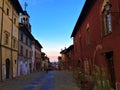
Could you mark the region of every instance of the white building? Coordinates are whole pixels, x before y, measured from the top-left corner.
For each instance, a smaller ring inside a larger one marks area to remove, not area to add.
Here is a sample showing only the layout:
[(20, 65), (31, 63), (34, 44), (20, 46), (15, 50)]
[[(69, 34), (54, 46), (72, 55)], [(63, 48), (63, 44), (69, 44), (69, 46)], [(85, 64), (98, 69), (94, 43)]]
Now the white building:
[(34, 38), (31, 33), (31, 26), (29, 22), (29, 14), (28, 16), (27, 11), (23, 11), (25, 12), (20, 16), (19, 31), (19, 46), (18, 61), (18, 75), (21, 75), (30, 73), (32, 70), (32, 55), (33, 51), (31, 50), (33, 50), (32, 46), (32, 42), (34, 39)]

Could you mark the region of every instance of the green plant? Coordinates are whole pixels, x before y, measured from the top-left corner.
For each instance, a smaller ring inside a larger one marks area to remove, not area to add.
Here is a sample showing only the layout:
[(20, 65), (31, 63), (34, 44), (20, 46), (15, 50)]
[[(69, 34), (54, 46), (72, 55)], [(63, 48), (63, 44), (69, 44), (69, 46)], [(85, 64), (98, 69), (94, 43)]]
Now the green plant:
[(75, 80), (75, 81), (80, 88), (81, 85), (82, 80), (83, 82), (83, 76), (82, 78), (83, 74), (83, 73), (80, 67), (78, 67), (74, 69), (73, 72), (73, 76)]
[(96, 90), (110, 90), (109, 80), (108, 82), (107, 77), (106, 69), (102, 67), (100, 68), (99, 66), (95, 65), (95, 69), (93, 73), (93, 77), (95, 81), (95, 86)]

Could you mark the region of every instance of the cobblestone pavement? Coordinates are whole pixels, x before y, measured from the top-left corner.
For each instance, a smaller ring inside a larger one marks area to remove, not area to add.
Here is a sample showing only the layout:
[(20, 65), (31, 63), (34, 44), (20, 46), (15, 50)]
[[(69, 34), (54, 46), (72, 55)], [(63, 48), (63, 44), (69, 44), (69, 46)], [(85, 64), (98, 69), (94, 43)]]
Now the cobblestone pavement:
[(55, 85), (54, 90), (80, 90), (80, 88), (78, 88), (74, 81), (72, 77), (72, 73), (67, 71), (56, 71), (55, 73), (55, 77), (54, 81), (55, 79), (54, 87)]
[(73, 80), (71, 72), (61, 71), (49, 71), (48, 73), (44, 72), (40, 72), (32, 73), (28, 75), (21, 76), (14, 79), (4, 80), (6, 81), (0, 82), (0, 90), (80, 90), (76, 85), (74, 82), (74, 80)]

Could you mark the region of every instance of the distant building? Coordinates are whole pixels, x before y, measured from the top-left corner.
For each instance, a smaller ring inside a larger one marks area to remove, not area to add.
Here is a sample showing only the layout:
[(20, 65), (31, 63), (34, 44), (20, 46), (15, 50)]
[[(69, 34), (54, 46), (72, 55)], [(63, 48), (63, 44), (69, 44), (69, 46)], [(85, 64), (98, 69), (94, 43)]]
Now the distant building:
[(61, 57), (61, 58), (60, 62), (62, 66), (61, 67), (62, 69), (66, 69), (66, 65), (65, 64), (66, 60), (65, 57), (65, 53), (64, 53), (66, 49), (65, 47), (65, 49), (60, 51)]
[(46, 70), (46, 66), (49, 68), (50, 61), (48, 56), (47, 58), (47, 55), (43, 52), (41, 52), (41, 70), (44, 71)]
[(61, 56), (60, 64), (63, 65), (64, 69), (68, 70), (72, 70), (76, 65), (76, 62), (74, 60), (74, 45), (69, 46), (68, 48), (66, 48), (60, 52)]
[(23, 12), (23, 11), (18, 0), (0, 0), (0, 80), (2, 80), (15, 77), (17, 76), (17, 70), (18, 48), (18, 25), (19, 27), (18, 21), (19, 13)]
[(61, 56), (58, 56), (58, 69), (61, 70), (63, 69), (63, 65), (62, 58)]

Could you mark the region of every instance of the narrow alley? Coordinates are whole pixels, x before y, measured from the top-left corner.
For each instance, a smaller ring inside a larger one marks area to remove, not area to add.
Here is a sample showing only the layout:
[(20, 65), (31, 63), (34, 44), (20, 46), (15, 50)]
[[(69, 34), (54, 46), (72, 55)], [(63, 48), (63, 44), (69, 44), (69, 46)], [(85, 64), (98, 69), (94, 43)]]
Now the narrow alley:
[(46, 72), (38, 72), (23, 76), (21, 76), (11, 80), (9, 79), (0, 83), (0, 90), (80, 90), (75, 83), (73, 78), (72, 77), (72, 73), (68, 71), (49, 71), (48, 73)]

